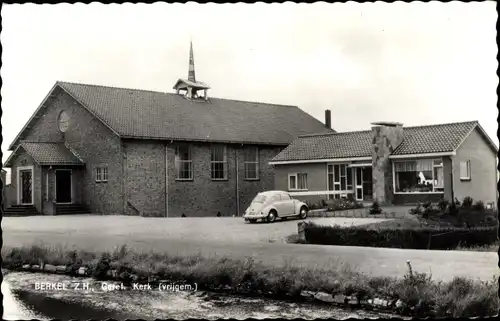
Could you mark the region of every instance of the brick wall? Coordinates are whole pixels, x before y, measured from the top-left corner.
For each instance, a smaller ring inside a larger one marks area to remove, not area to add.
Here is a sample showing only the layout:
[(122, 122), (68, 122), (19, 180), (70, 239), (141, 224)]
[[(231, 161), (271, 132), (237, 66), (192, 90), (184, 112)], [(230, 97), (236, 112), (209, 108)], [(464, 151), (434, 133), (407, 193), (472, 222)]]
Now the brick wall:
[(160, 142), (137, 141), (125, 141), (123, 150), (125, 155), (124, 165), (125, 185), (125, 213), (128, 215), (138, 215), (131, 206), (127, 206), (127, 201), (145, 216), (165, 216), (165, 197), (166, 193), (165, 186), (165, 145)]
[[(238, 159), (238, 171), (239, 209), (241, 214), (258, 192), (273, 189), (274, 175), (271, 167), (267, 162), (278, 153), (280, 149), (264, 147), (259, 149), (259, 180), (245, 180), (244, 165), (244, 152), (240, 146), (227, 145), (228, 177), (225, 181), (212, 181), (211, 176), (211, 145), (207, 143), (190, 143), (193, 166), (193, 180), (187, 181), (179, 181), (176, 176), (175, 159), (176, 142), (170, 143), (134, 140), (129, 140), (123, 143), (126, 156), (125, 167), (125, 178), (126, 202), (130, 202), (144, 216), (166, 216), (168, 202), (168, 217), (179, 217), (183, 214), (189, 217), (204, 216), (216, 216), (219, 211), (222, 216), (232, 216), (238, 213), (237, 198), (237, 176), (236, 159)], [(168, 186), (164, 185), (167, 178), (165, 171), (165, 148), (167, 148), (168, 176)], [(131, 215), (137, 215), (136, 211), (130, 206), (126, 206), (126, 214)]]
[(422, 193), (416, 194), (394, 194), (392, 203), (396, 205), (414, 205), (421, 202), (422, 203), (429, 201), (436, 203), (443, 198), (443, 194), (430, 194)]
[[(223, 216), (241, 215), (258, 192), (273, 189), (274, 181), (274, 172), (268, 162), (279, 153), (280, 149), (272, 147), (259, 147), (259, 180), (244, 180), (244, 148), (239, 145), (227, 145), (228, 179), (224, 181), (212, 181), (211, 176), (211, 144), (192, 144), (191, 151), (193, 162), (193, 181), (176, 181), (175, 158), (175, 144), (168, 145), (169, 181), (168, 192), (169, 216), (181, 216), (184, 212), (185, 216), (216, 216), (219, 211)], [(237, 209), (236, 159), (238, 164), (239, 214)]]
[[(122, 158), (120, 138), (112, 132), (109, 128), (96, 118), (69, 95), (63, 91), (56, 89), (54, 97), (46, 103), (47, 107), (38, 120), (26, 134), (23, 139), (33, 141), (66, 142), (82, 159), (85, 163), (85, 169), (80, 177), (81, 195), (81, 200), (91, 211), (101, 213), (123, 213), (123, 193)], [(70, 117), (68, 130), (64, 133), (59, 132), (57, 120), (61, 110), (66, 110)], [(95, 169), (99, 166), (108, 166), (108, 183), (95, 183)]]

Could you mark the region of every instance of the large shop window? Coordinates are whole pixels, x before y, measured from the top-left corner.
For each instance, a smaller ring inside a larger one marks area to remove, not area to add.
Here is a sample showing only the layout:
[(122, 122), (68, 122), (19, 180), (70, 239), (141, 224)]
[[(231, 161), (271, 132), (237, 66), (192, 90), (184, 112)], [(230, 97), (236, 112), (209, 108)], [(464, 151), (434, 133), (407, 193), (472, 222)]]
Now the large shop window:
[(395, 187), (395, 192), (400, 193), (415, 193), (444, 192), (444, 183), (443, 164), (442, 159), (422, 159), (422, 160), (394, 161)]

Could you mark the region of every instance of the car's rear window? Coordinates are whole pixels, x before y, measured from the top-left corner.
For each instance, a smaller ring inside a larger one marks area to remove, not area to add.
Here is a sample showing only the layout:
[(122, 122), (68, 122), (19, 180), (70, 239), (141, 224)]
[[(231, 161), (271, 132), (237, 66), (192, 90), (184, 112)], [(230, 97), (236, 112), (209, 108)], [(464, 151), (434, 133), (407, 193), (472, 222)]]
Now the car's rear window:
[(262, 195), (257, 195), (253, 200), (252, 202), (255, 203), (264, 203), (266, 200), (266, 196)]

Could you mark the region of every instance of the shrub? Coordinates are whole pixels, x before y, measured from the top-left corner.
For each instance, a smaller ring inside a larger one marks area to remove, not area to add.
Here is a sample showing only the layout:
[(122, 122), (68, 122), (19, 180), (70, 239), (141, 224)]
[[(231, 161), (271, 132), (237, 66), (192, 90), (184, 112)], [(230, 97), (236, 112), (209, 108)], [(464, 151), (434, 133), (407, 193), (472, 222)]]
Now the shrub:
[(456, 200), (449, 205), (447, 210), (444, 212), (453, 216), (454, 216), (458, 214), (458, 207), (460, 204), (460, 202), (457, 204)]
[(354, 209), (361, 208), (363, 207), (362, 203), (350, 200), (345, 198), (343, 198), (339, 199), (329, 200), (327, 203), (327, 207), (329, 211), (334, 211), (350, 209)]
[(438, 208), (444, 213), (448, 208), (450, 204), (450, 202), (449, 201), (445, 199), (441, 199), (438, 203)]
[(415, 208), (411, 208), (409, 211), (410, 214), (417, 215), (421, 215), (422, 213), (422, 204), (418, 203), (416, 207)]
[(310, 210), (322, 209), (326, 208), (326, 204), (324, 200), (322, 200), (315, 202), (307, 201), (305, 202), (309, 209)]
[(483, 201), (480, 200), (476, 202), (472, 207), (473, 210), (475, 210), (479, 211), (484, 212), (486, 209), (485, 205)]
[(371, 214), (378, 214), (382, 213), (382, 210), (380, 206), (378, 201), (374, 201), (371, 206), (369, 212)]
[(466, 196), (463, 200), (462, 205), (463, 208), (471, 208), (473, 204), (473, 200), (470, 196)]
[(372, 228), (368, 229), (362, 226), (340, 227), (342, 226), (320, 226), (313, 223), (309, 223), (305, 225), (305, 240), (310, 244), (380, 247), (395, 248), (418, 249), (453, 249), (460, 245), (475, 246), (491, 244), (497, 240), (497, 231), (496, 227), (476, 227), (472, 228), (452, 227), (438, 227), (384, 228)]

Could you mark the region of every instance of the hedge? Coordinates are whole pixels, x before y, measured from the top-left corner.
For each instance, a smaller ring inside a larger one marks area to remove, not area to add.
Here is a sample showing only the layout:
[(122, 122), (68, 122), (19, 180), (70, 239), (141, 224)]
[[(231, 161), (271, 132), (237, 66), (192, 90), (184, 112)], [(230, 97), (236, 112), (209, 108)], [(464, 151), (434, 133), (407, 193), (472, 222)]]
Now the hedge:
[(306, 242), (310, 244), (376, 247), (413, 249), (453, 249), (460, 245), (477, 246), (488, 245), (494, 243), (497, 239), (497, 227), (477, 227), (473, 228), (441, 227), (429, 227), (401, 229), (367, 229), (362, 226), (343, 227), (339, 226), (322, 226), (309, 222), (304, 225), (304, 231)]

